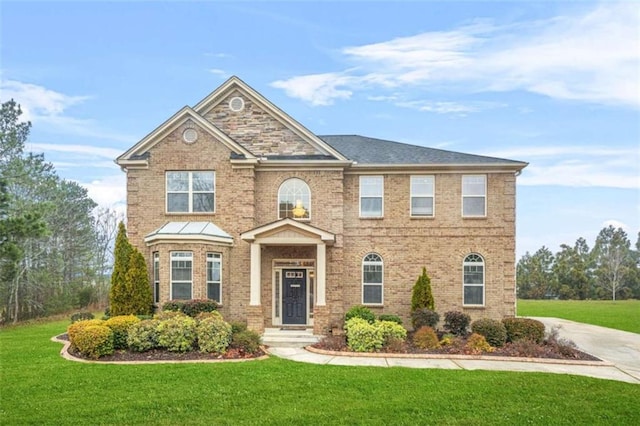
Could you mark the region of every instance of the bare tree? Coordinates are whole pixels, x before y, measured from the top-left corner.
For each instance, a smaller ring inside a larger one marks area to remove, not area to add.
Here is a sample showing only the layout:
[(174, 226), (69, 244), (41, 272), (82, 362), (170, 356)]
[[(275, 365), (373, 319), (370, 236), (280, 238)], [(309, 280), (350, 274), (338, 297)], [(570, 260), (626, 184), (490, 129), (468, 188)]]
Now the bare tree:
[(621, 228), (615, 228), (610, 225), (599, 232), (594, 248), (594, 257), (596, 264), (596, 274), (598, 278), (598, 285), (611, 292), (612, 300), (616, 300), (616, 294), (621, 288), (625, 286), (624, 276), (627, 272), (632, 258), (630, 254), (630, 242), (625, 231)]

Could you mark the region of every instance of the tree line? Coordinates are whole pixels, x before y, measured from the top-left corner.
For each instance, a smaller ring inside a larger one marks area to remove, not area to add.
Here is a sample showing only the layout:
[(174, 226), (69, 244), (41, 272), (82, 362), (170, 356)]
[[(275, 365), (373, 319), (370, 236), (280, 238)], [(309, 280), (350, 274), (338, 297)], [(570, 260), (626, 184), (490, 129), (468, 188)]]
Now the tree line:
[(77, 183), (59, 177), (52, 164), (46, 161), (43, 154), (24, 152), (32, 124), (20, 120), (21, 108), (13, 99), (1, 104), (0, 117), (0, 324), (63, 312), (95, 303), (106, 304), (108, 299), (113, 244), (120, 215), (111, 209), (100, 208), (87, 194), (87, 190)]
[(625, 230), (610, 225), (599, 232), (594, 245), (590, 250), (585, 238), (578, 238), (573, 246), (561, 244), (561, 250), (554, 255), (545, 245), (532, 255), (528, 252), (517, 262), (517, 294), (519, 298), (530, 299), (558, 298), (565, 299), (640, 299), (640, 232), (638, 232), (637, 239), (633, 248)]

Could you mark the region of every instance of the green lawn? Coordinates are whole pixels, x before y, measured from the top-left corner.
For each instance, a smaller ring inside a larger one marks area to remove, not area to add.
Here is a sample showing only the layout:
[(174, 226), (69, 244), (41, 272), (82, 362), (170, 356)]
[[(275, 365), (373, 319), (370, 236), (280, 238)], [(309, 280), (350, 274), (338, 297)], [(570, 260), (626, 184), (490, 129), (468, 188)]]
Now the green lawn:
[(640, 333), (640, 300), (604, 301), (590, 300), (586, 301), (570, 300), (528, 300), (518, 299), (517, 304), (517, 316), (553, 317), (560, 318), (622, 330), (636, 333)]
[(550, 374), (424, 369), (323, 366), (291, 362), (275, 358), (243, 363), (131, 365), (83, 364), (64, 360), (59, 356), (60, 344), (48, 341), (51, 336), (64, 331), (67, 322), (58, 321), (10, 328), (0, 330), (1, 401), (0, 424), (50, 424), (54, 425), (81, 424), (173, 425), (224, 424), (365, 424), (369, 425), (456, 424), (472, 425), (491, 424), (640, 424), (640, 412), (636, 408), (640, 397), (640, 385), (575, 376)]

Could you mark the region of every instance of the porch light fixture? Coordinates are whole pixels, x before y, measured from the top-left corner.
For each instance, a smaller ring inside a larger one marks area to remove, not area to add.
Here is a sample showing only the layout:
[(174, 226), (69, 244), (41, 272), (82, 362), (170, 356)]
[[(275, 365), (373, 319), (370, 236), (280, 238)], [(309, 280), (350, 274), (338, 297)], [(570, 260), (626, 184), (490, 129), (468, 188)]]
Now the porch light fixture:
[(292, 213), (295, 219), (296, 218), (303, 218), (306, 214), (306, 209), (302, 206), (302, 202), (301, 200), (297, 200), (296, 202), (296, 206), (292, 209)]

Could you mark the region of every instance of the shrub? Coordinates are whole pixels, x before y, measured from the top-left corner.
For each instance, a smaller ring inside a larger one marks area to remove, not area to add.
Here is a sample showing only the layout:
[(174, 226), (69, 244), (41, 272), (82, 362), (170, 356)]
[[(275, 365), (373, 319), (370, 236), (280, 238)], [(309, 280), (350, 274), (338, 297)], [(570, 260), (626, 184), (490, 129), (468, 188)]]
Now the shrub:
[(426, 308), (433, 311), (435, 307), (429, 276), (427, 275), (426, 268), (423, 267), (422, 273), (418, 278), (412, 290), (411, 309), (412, 312), (422, 308)]
[(147, 315), (152, 313), (153, 299), (145, 259), (140, 251), (133, 247), (130, 255), (129, 268), (125, 275), (125, 284), (127, 295), (127, 313), (134, 314), (140, 314)]
[(89, 320), (83, 320), (75, 322), (68, 326), (67, 331), (68, 336), (71, 343), (71, 345), (75, 347), (75, 339), (78, 331), (85, 327), (89, 326), (98, 325), (104, 325), (104, 321), (100, 319), (91, 319)]
[(482, 318), (473, 322), (471, 326), (472, 332), (482, 335), (491, 346), (497, 347), (501, 347), (505, 344), (507, 335), (506, 329), (502, 322), (494, 319)]
[(383, 339), (386, 345), (389, 340), (394, 339), (404, 341), (407, 335), (407, 330), (401, 325), (393, 321), (376, 321), (373, 325), (381, 329)]
[(388, 314), (382, 314), (378, 316), (378, 320), (381, 321), (389, 321), (394, 322), (400, 325), (403, 323), (400, 317), (396, 315)]
[(93, 359), (97, 359), (102, 356), (109, 355), (114, 352), (113, 341), (113, 333), (111, 329), (104, 325), (87, 325), (89, 326), (79, 328), (75, 337), (75, 346), (82, 355)]
[(114, 349), (124, 349), (128, 346), (127, 342), (128, 330), (132, 325), (140, 322), (140, 319), (134, 315), (123, 315), (111, 317), (103, 324), (108, 327), (113, 331)]
[(471, 320), (470, 316), (462, 312), (456, 311), (450, 311), (445, 313), (445, 317), (444, 328), (451, 333), (458, 336), (465, 336)]
[(440, 345), (443, 346), (448, 346), (453, 344), (455, 338), (456, 337), (451, 334), (446, 334), (441, 338), (440, 343)]
[(212, 311), (214, 312), (202, 312), (198, 314), (195, 318), (197, 321), (201, 321), (210, 318), (215, 318), (220, 320), (224, 320), (223, 319), (222, 315), (218, 312), (216, 311)]
[(468, 353), (473, 354), (480, 354), (486, 352), (492, 352), (494, 349), (487, 341), (484, 336), (476, 333), (474, 333), (467, 339), (467, 343), (465, 345), (465, 349)]
[(438, 337), (433, 328), (428, 326), (424, 326), (414, 332), (413, 337), (413, 344), (417, 347), (423, 349), (434, 349), (440, 347)]
[(186, 317), (188, 316), (179, 311), (173, 311), (167, 310), (169, 311), (162, 311), (154, 315), (154, 319), (156, 319), (162, 321), (178, 317)]
[(193, 349), (196, 339), (196, 323), (195, 319), (184, 315), (181, 315), (161, 321), (157, 328), (158, 332), (158, 342), (161, 347), (173, 352), (185, 352)]
[(372, 325), (376, 319), (375, 314), (367, 307), (360, 305), (354, 305), (349, 309), (345, 315), (345, 322), (346, 322), (353, 318), (360, 318), (365, 320)]
[(114, 261), (113, 270), (111, 276), (111, 283), (109, 297), (110, 311), (110, 315), (122, 315), (131, 314), (128, 304), (128, 299), (129, 295), (126, 286), (126, 275), (130, 265), (130, 260), (133, 248), (127, 237), (126, 228), (123, 222), (120, 222), (118, 228), (114, 249)]
[(354, 317), (346, 321), (345, 327), (348, 347), (355, 352), (371, 352), (380, 349), (384, 343), (383, 333), (381, 328), (360, 317)]
[(511, 342), (515, 342), (519, 340), (530, 340), (539, 344), (543, 341), (545, 333), (545, 327), (543, 323), (537, 320), (526, 318), (504, 318), (502, 321), (506, 329), (507, 335), (507, 341)]
[(233, 334), (237, 334), (239, 333), (247, 330), (247, 325), (245, 322), (235, 321), (231, 321), (230, 324), (232, 328), (232, 332)]
[(253, 354), (257, 353), (260, 349), (260, 335), (252, 330), (243, 330), (236, 333), (233, 333), (230, 347), (232, 348), (248, 354)]
[(159, 346), (158, 339), (159, 334), (157, 329), (160, 322), (159, 320), (149, 319), (134, 324), (129, 328), (128, 333), (127, 342), (130, 349), (135, 352), (144, 352), (155, 349)]
[(70, 319), (72, 324), (76, 322), (86, 320), (90, 320), (95, 318), (93, 314), (90, 312), (77, 312), (77, 313), (72, 314)]
[(413, 329), (417, 330), (424, 326), (427, 326), (435, 329), (435, 328), (438, 323), (440, 318), (438, 313), (430, 309), (426, 308), (422, 308), (416, 310), (411, 313), (411, 318)]
[(187, 315), (194, 318), (199, 314), (203, 312), (212, 312), (218, 310), (218, 305), (216, 301), (209, 299), (192, 299), (190, 300), (173, 300), (165, 303), (162, 308), (163, 310), (182, 312)]
[(199, 347), (201, 352), (221, 354), (225, 353), (231, 341), (232, 335), (232, 329), (231, 325), (224, 321), (221, 316), (211, 316), (200, 320), (196, 327), (196, 331)]

